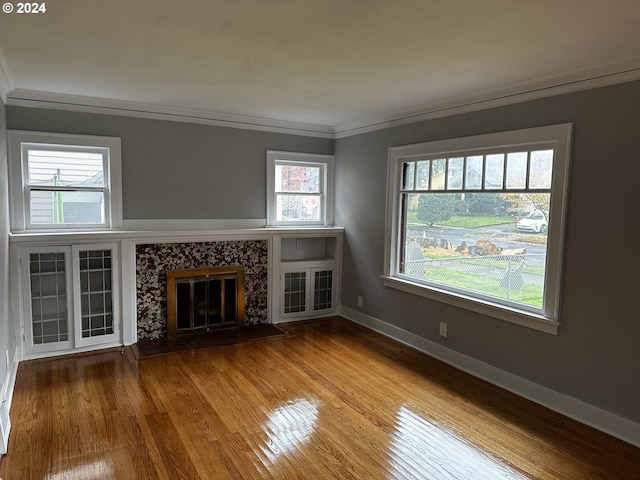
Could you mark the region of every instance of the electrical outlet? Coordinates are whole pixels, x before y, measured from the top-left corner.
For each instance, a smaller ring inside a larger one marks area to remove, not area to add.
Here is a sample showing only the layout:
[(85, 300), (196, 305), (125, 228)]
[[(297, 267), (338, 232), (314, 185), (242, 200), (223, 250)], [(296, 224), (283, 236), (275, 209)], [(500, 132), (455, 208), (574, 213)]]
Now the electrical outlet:
[(361, 296), (357, 296), (357, 307), (362, 308), (363, 306), (363, 297)]
[(447, 323), (441, 322), (440, 321), (439, 328), (439, 335), (443, 337), (447, 337)]

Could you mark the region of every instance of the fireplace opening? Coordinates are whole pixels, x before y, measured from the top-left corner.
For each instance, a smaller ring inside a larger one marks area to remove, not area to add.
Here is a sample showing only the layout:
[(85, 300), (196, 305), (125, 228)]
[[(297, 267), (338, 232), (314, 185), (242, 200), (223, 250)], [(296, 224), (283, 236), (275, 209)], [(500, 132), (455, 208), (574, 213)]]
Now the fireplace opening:
[(244, 292), (245, 288), (244, 273), (244, 268), (240, 266), (227, 266), (197, 269), (175, 270), (167, 272), (167, 325), (168, 337), (212, 331), (218, 329), (240, 326), (244, 323)]

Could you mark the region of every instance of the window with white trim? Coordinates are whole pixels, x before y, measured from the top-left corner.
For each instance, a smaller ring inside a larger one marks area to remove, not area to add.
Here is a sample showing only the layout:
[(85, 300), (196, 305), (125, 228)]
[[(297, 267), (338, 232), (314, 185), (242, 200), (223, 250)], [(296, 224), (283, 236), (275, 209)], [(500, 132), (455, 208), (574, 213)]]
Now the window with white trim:
[(564, 124), (389, 148), (387, 202), (387, 237), (385, 247), (385, 285), (555, 334), (559, 323), (559, 304), (565, 208), (567, 190), (571, 124)]
[(267, 222), (269, 226), (301, 225), (310, 226), (322, 226), (331, 225), (333, 221), (332, 213), (333, 177), (333, 156), (325, 155), (274, 151), (267, 151)]
[(12, 230), (107, 229), (122, 225), (120, 138), (56, 134), (40, 132), (8, 131), (11, 175), (12, 223)]

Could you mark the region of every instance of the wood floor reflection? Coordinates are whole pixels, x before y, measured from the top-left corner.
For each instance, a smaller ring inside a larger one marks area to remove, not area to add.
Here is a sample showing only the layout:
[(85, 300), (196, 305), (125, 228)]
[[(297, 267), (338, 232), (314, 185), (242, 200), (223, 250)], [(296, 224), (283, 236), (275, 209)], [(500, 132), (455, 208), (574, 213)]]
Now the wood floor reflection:
[(640, 479), (640, 450), (469, 376), (402, 345), (340, 318), (286, 325), (289, 335), (257, 340), (250, 343), (136, 360), (134, 350), (27, 362), (20, 364), (12, 410), (12, 428), (8, 455), (3, 460), (0, 475), (4, 480), (29, 479), (341, 479)]

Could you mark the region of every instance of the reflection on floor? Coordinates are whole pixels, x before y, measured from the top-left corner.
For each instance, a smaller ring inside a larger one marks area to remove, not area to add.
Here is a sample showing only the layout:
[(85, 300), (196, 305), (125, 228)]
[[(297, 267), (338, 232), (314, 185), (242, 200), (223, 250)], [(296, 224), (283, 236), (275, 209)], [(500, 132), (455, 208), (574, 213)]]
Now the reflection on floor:
[(287, 333), (239, 344), (139, 358), (128, 348), (123, 356), (118, 350), (25, 362), (19, 368), (11, 416), (13, 424), (7, 456), (3, 459), (0, 476), (5, 479), (92, 479), (243, 479), (339, 479), (524, 480), (640, 479), (640, 450), (468, 375), (394, 341), (340, 318), (286, 324)]
[(443, 479), (504, 480), (527, 480), (526, 476), (470, 444), (451, 430), (428, 421), (404, 406), (400, 406), (397, 415), (396, 428), (392, 435), (393, 441), (390, 449), (391, 461), (391, 471), (394, 478), (421, 478), (426, 470), (430, 473), (431, 478)]
[(310, 441), (315, 429), (318, 416), (318, 401), (314, 399), (307, 399), (303, 398), (288, 402), (272, 411), (268, 415), (268, 420), (262, 428), (268, 438), (262, 450), (271, 462), (276, 461), (278, 456), (286, 454)]

